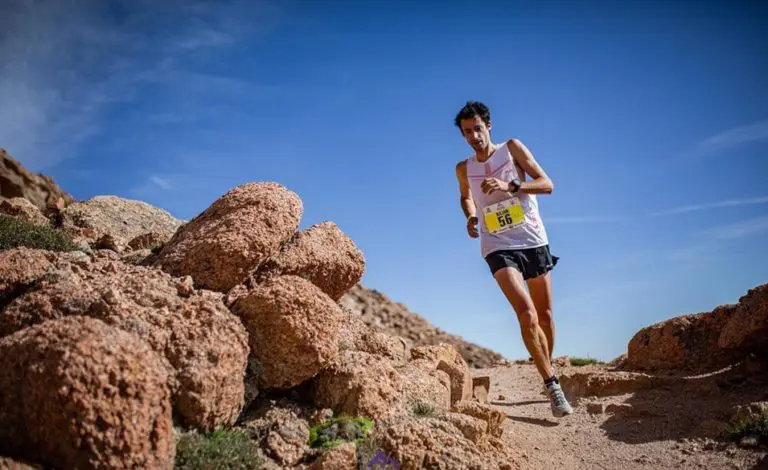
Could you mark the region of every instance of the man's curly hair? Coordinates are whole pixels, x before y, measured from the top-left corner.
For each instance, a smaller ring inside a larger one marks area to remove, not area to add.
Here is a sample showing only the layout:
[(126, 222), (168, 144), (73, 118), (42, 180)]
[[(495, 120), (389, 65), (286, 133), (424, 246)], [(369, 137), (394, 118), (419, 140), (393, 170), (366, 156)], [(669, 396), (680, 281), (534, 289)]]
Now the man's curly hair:
[(477, 101), (468, 101), (455, 117), (455, 125), (461, 130), (461, 121), (465, 119), (471, 119), (478, 115), (488, 126), (490, 123), (490, 110), (484, 103)]

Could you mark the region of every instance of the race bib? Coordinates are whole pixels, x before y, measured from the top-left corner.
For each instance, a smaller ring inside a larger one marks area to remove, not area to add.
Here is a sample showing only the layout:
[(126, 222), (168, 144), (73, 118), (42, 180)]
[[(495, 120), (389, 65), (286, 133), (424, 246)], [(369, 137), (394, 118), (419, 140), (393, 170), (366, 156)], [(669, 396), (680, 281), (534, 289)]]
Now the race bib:
[(483, 209), (484, 215), (484, 221), (488, 231), (493, 234), (498, 234), (513, 228), (524, 222), (525, 216), (523, 209), (517, 198), (510, 198), (498, 203), (488, 206)]

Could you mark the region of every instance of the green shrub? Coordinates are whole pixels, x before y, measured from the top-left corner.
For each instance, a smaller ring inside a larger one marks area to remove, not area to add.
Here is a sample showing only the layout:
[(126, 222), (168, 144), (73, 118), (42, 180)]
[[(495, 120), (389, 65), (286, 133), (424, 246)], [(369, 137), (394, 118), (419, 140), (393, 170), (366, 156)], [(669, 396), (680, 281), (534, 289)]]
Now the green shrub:
[(42, 249), (54, 251), (75, 251), (80, 249), (66, 233), (57, 230), (51, 227), (38, 226), (22, 220), (4, 215), (0, 215), (0, 250), (5, 250), (18, 247), (24, 247)]
[(414, 414), (418, 416), (424, 416), (429, 417), (434, 416), (435, 412), (435, 408), (428, 404), (418, 401), (415, 405), (413, 409)]
[(200, 434), (196, 432), (187, 433), (181, 436), (178, 441), (174, 468), (181, 470), (198, 470), (221, 469), (231, 470), (238, 469), (253, 469), (260, 468), (262, 462), (257, 453), (259, 447), (248, 435), (240, 431), (219, 429), (209, 434)]
[(726, 434), (731, 440), (738, 441), (746, 437), (755, 437), (761, 444), (768, 445), (768, 409), (761, 413), (742, 420), (737, 422), (731, 423), (726, 427)]
[(354, 442), (359, 445), (367, 436), (373, 425), (372, 421), (364, 417), (359, 417), (339, 416), (317, 425), (310, 428), (310, 446), (314, 448), (320, 447), (326, 450), (333, 448), (346, 442)]

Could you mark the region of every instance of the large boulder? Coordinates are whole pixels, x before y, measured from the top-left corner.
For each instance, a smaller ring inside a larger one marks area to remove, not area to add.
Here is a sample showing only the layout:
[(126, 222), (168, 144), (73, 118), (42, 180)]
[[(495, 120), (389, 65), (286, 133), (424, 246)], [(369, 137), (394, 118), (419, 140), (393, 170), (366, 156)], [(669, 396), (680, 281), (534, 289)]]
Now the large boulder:
[(261, 266), (256, 277), (289, 274), (301, 276), (311, 281), (336, 302), (348, 291), (359, 282), (363, 274), (365, 266), (364, 256), (351, 239), (342, 232), (335, 223), (327, 221), (313, 226), (304, 231), (297, 232), (291, 241), (286, 243), (276, 255)]
[(422, 359), (411, 361), (398, 370), (404, 378), (404, 385), (408, 404), (411, 409), (421, 405), (428, 405), (438, 409), (446, 410), (451, 408), (451, 384), (450, 377), (447, 372), (435, 369), (431, 362)]
[(637, 332), (629, 342), (627, 358), (625, 367), (638, 370), (682, 370), (699, 372), (718, 369), (736, 362), (738, 358), (735, 354), (723, 351), (718, 346), (718, 340), (724, 327), (736, 311), (736, 305), (723, 305), (710, 312), (676, 317), (647, 327)]
[[(44, 250), (32, 249), (23, 247), (0, 251), (0, 312), (5, 305), (31, 288), (37, 281), (48, 273), (53, 267), (52, 261), (56, 259), (56, 255)], [(6, 334), (0, 326), (0, 337)]]
[(106, 246), (117, 251), (123, 251), (135, 238), (152, 234), (161, 242), (169, 240), (183, 223), (164, 210), (152, 206), (142, 201), (125, 199), (113, 196), (98, 196), (86, 201), (73, 203), (61, 212), (62, 230), (76, 238), (80, 238), (95, 246)]
[(202, 213), (183, 226), (163, 248), (153, 265), (177, 276), (193, 276), (196, 286), (223, 292), (227, 292), (244, 281), (246, 277), (293, 236), (298, 228), (303, 211), (302, 201), (296, 194), (277, 183), (267, 182), (263, 183), (247, 183), (233, 188), (216, 201)]
[(406, 361), (406, 350), (407, 346), (405, 340), (399, 337), (388, 335), (366, 324), (357, 316), (342, 306), (342, 310), (344, 314), (340, 329), (338, 341), (340, 350), (352, 350), (365, 352), (390, 359), (397, 365), (403, 365)]
[(73, 201), (72, 197), (61, 189), (52, 179), (46, 176), (30, 172), (23, 165), (8, 154), (5, 150), (0, 148), (0, 199), (24, 198), (28, 200), (41, 211), (45, 211), (50, 208), (62, 208)]
[(18, 455), (59, 468), (145, 468), (172, 469), (175, 447), (167, 369), (158, 355), (141, 339), (96, 319), (75, 316), (47, 322), (25, 329), (0, 340), (0, 453)]
[[(234, 423), (242, 407), (244, 398), (244, 378), (248, 354), (247, 332), (236, 316), (232, 315), (223, 303), (221, 294), (209, 291), (195, 291), (190, 279), (178, 279), (158, 270), (120, 263), (115, 253), (101, 250), (89, 256), (83, 253), (46, 254), (54, 260), (55, 268), (48, 268), (48, 275), (38, 281), (22, 295), (10, 302), (0, 314), (0, 334), (5, 335), (45, 321), (73, 315), (94, 317), (143, 339), (175, 369), (175, 409), (184, 424), (210, 430), (220, 426)], [(41, 258), (39, 268), (27, 277), (36, 278), (46, 265)]]
[(764, 284), (748, 291), (746, 295), (741, 297), (734, 313), (723, 328), (717, 344), (722, 348), (743, 352), (755, 352), (768, 356), (768, 284)]
[(315, 405), (324, 408), (330, 408), (336, 412), (356, 416), (364, 416), (376, 420), (404, 413), (406, 401), (403, 376), (396, 370), (388, 359), (359, 351), (343, 351), (337, 359), (326, 367), (312, 380), (310, 394)]
[(520, 469), (523, 459), (496, 437), (488, 434), (487, 424), (481, 419), (464, 414), (447, 413), (434, 417), (419, 417), (411, 416), (377, 424), (377, 433), (372, 438), (375, 448), (379, 449), (379, 461), (394, 461), (398, 468), (407, 469), (472, 470)]
[(40, 209), (27, 199), (17, 197), (4, 200), (0, 200), (0, 214), (10, 216), (38, 226), (49, 226), (50, 222), (48, 218), (44, 216)]
[(251, 357), (257, 360), (260, 366), (259, 380), (261, 388), (290, 388), (314, 376), (338, 354), (339, 346), (338, 339), (341, 323), (344, 315), (339, 306), (311, 282), (296, 276), (289, 275), (271, 278), (234, 302), (232, 312), (239, 316), (249, 333)]
[(454, 346), (446, 343), (430, 346), (421, 346), (411, 349), (411, 360), (418, 361), (424, 365), (424, 370), (441, 370), (447, 373), (450, 379), (451, 389), (451, 404), (462, 401), (471, 399), (473, 395), (472, 380), (472, 376), (468, 365)]

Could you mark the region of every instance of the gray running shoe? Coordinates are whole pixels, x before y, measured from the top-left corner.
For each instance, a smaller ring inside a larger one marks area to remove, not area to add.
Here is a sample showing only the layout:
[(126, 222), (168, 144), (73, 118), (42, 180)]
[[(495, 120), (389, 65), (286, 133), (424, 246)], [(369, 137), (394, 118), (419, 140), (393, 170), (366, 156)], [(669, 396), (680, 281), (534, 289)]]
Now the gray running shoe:
[(572, 414), (573, 410), (566, 398), (559, 383), (553, 383), (547, 386), (551, 405), (552, 412), (554, 417), (561, 417)]

